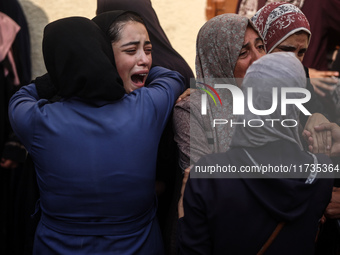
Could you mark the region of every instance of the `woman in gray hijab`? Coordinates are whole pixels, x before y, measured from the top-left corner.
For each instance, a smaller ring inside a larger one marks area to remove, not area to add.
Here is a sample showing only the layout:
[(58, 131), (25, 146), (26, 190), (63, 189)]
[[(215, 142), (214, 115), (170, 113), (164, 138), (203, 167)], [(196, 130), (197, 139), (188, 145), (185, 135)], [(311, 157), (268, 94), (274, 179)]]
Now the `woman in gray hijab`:
[(220, 119), (233, 119), (231, 99), (231, 93), (225, 89), (217, 90), (222, 102), (215, 105), (211, 97), (207, 102), (207, 115), (201, 115), (201, 96), (205, 93), (202, 89), (207, 89), (206, 85), (213, 86), (216, 82), (233, 84), (235, 87), (237, 82), (235, 78), (243, 78), (246, 71), (250, 64), (265, 54), (263, 41), (250, 21), (246, 18), (239, 15), (229, 13), (216, 16), (205, 23), (198, 33), (196, 45), (196, 85), (199, 89), (183, 100), (176, 104), (174, 111), (174, 119), (175, 139), (180, 151), (180, 165), (183, 170), (190, 166), (190, 161), (195, 162), (203, 155), (220, 152), (225, 152), (229, 147), (233, 132), (233, 128), (227, 125), (222, 126), (212, 127), (211, 122), (211, 118)]

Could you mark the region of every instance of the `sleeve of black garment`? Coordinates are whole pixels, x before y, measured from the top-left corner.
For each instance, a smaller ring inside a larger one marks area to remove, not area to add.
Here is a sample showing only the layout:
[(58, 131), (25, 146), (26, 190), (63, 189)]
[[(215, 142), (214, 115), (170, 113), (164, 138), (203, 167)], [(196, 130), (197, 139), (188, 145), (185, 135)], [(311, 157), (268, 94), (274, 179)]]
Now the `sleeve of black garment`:
[(185, 189), (184, 202), (183, 200), (184, 210), (184, 216), (178, 220), (178, 234), (179, 254), (183, 255), (194, 254), (206, 255), (212, 253), (212, 245), (209, 233), (210, 233), (208, 223), (206, 210), (204, 200), (201, 193), (202, 184), (204, 185), (204, 179), (189, 179)]
[(40, 99), (49, 99), (56, 95), (57, 91), (57, 90), (53, 84), (48, 73), (36, 78), (32, 83), (35, 83), (37, 91), (38, 94)]

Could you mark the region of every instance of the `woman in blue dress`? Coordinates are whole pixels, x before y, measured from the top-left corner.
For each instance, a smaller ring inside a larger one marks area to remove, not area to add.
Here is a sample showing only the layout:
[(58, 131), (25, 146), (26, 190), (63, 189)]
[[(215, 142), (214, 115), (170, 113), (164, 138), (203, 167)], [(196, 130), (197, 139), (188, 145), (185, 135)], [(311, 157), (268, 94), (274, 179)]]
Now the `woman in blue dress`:
[[(145, 27), (139, 16), (131, 12), (117, 11), (117, 38), (110, 43), (103, 32), (91, 21), (85, 18), (75, 17), (58, 20), (46, 26), (44, 33), (43, 45), (44, 61), (56, 93), (61, 99), (53, 102), (46, 99), (53, 94), (53, 90), (44, 85), (49, 83), (37, 79), (37, 82), (24, 87), (13, 96), (10, 102), (9, 116), (14, 130), (32, 156), (35, 164), (40, 194), (41, 219), (37, 228), (34, 245), (34, 254), (163, 254), (163, 250), (159, 228), (155, 215), (157, 206), (154, 188), (156, 160), (159, 140), (175, 101), (184, 89), (184, 79), (179, 73), (159, 67), (151, 68), (152, 61), (151, 52), (152, 46)], [(147, 78), (149, 85), (144, 87)]]

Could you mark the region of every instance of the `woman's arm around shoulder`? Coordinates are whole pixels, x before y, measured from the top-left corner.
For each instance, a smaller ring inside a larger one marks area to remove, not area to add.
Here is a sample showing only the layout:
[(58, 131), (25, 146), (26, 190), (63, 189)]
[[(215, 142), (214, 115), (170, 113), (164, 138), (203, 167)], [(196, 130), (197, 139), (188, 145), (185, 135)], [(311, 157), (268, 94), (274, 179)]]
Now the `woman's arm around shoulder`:
[(185, 90), (185, 82), (184, 78), (181, 74), (176, 71), (174, 71), (158, 66), (154, 66), (156, 67), (152, 67), (148, 75), (147, 82), (149, 84), (148, 87), (149, 88), (160, 86), (168, 90), (172, 90), (173, 92), (177, 94), (176, 99), (177, 99), (180, 94)]
[(30, 142), (33, 137), (34, 130), (35, 112), (39, 106), (39, 102), (43, 103), (48, 101), (46, 100), (38, 101), (39, 99), (35, 84), (31, 84), (23, 87), (12, 96), (9, 103), (9, 117), (11, 125), (13, 130), (23, 144), (28, 151)]
[(169, 116), (177, 99), (185, 89), (185, 81), (183, 76), (177, 72), (173, 71), (157, 66), (158, 67), (153, 67), (150, 71), (148, 79), (149, 85), (145, 89), (152, 101), (156, 110), (156, 113), (159, 117), (166, 116), (166, 120)]

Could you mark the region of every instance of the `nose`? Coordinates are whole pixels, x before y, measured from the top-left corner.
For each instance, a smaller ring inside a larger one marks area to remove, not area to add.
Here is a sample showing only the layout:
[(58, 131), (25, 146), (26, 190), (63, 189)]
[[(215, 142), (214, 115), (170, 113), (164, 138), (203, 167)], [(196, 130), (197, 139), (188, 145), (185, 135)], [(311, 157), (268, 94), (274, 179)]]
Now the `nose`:
[(150, 58), (149, 55), (147, 55), (143, 50), (139, 56), (139, 58), (137, 64), (137, 65), (142, 66), (148, 66), (150, 62)]

